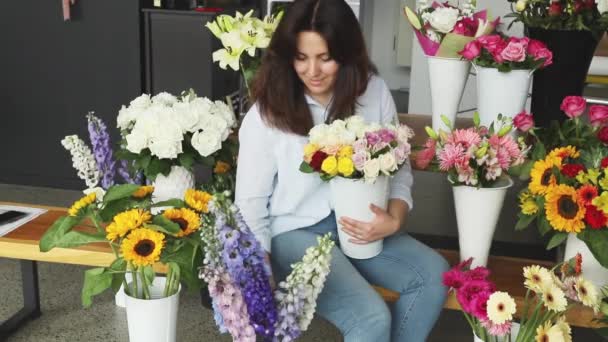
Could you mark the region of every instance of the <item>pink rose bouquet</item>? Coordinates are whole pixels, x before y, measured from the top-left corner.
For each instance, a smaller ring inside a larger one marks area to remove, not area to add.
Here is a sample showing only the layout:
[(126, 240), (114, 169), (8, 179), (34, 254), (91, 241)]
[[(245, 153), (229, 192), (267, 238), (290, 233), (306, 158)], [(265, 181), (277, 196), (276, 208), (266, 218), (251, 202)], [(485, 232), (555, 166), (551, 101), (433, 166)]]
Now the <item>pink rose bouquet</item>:
[(515, 37), (508, 37), (496, 34), (479, 37), (469, 42), (465, 46), (459, 53), (461, 56), (479, 66), (484, 67), (496, 68), (502, 72), (506, 72), (516, 69), (533, 70), (546, 67), (552, 64), (552, 52), (547, 48), (545, 44), (539, 41), (525, 37), (521, 38)]

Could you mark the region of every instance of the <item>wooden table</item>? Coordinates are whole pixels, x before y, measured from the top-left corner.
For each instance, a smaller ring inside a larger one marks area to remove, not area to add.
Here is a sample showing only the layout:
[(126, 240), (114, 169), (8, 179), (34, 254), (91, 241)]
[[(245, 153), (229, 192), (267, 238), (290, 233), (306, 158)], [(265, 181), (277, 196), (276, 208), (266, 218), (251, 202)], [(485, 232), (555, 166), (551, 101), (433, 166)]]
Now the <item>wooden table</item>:
[[(0, 329), (0, 339), (17, 328), (24, 322), (40, 316), (38, 283), (36, 261), (103, 267), (107, 266), (115, 259), (108, 245), (101, 244), (76, 248), (57, 248), (45, 253), (39, 251), (38, 242), (44, 233), (58, 217), (66, 214), (66, 208), (37, 206), (50, 210), (37, 218), (13, 231), (0, 239), (0, 257), (16, 259), (21, 260), (23, 281), (24, 307), (21, 311), (3, 323)], [(535, 264), (551, 268), (551, 263), (528, 259), (494, 256), (490, 256), (488, 265), (492, 273), (491, 278), (497, 285), (497, 290), (509, 292), (516, 300), (519, 315), (523, 306), (524, 294), (522, 267)], [(592, 310), (582, 306), (577, 306), (569, 310), (568, 321), (572, 326), (587, 327), (597, 327), (598, 325), (592, 322), (593, 316)], [(383, 288), (375, 287), (387, 302), (395, 302), (399, 297), (398, 293)], [(438, 250), (453, 266), (459, 261), (457, 251)], [(444, 307), (448, 309), (462, 310), (452, 292), (448, 298)], [(164, 266), (159, 264), (154, 267), (157, 272), (165, 272)], [(16, 203), (0, 203), (1, 204), (24, 205)]]

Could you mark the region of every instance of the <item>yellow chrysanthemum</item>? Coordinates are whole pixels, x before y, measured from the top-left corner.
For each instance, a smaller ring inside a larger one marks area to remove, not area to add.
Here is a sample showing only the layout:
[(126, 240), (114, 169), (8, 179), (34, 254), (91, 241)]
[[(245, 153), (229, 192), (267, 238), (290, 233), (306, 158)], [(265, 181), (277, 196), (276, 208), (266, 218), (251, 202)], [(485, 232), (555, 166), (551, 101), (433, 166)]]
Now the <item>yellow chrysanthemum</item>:
[(77, 216), (80, 212), (80, 211), (96, 201), (96, 193), (92, 192), (87, 195), (81, 198), (75, 202), (73, 204), (68, 210), (69, 217), (70, 216)]
[(162, 233), (146, 228), (140, 228), (132, 231), (123, 241), (120, 247), (121, 248), (121, 252), (125, 260), (138, 267), (152, 265), (159, 260), (162, 249), (164, 246), (164, 236)]
[(567, 147), (563, 147), (557, 148), (551, 151), (548, 156), (552, 158), (555, 157), (561, 158), (562, 160), (566, 158), (577, 158), (580, 156), (580, 152), (573, 146), (565, 146)]
[(549, 189), (557, 184), (556, 178), (553, 174), (552, 171), (554, 167), (561, 169), (561, 159), (554, 157), (548, 157), (544, 160), (539, 160), (535, 162), (531, 171), (531, 177), (529, 187), (530, 192), (533, 194), (546, 194)]
[(213, 172), (216, 174), (223, 174), (229, 171), (231, 168), (230, 164), (223, 161), (217, 161), (214, 168)]
[(128, 232), (141, 226), (145, 223), (151, 220), (151, 214), (148, 212), (141, 209), (132, 209), (118, 214), (114, 217), (113, 222), (109, 224), (106, 228), (106, 239), (114, 241), (116, 238), (125, 236)]
[(349, 158), (353, 155), (354, 152), (353, 147), (349, 145), (345, 145), (340, 148), (338, 152), (338, 157), (342, 157)]
[(211, 199), (212, 200), (213, 196), (206, 192), (193, 189), (188, 189), (185, 194), (185, 201), (188, 206), (199, 212), (204, 213), (209, 213), (208, 204)]
[(557, 185), (551, 188), (545, 197), (545, 210), (548, 221), (554, 229), (559, 231), (574, 232), (579, 233), (585, 226), (583, 220), (585, 216), (585, 207), (579, 203), (578, 195), (575, 188), (563, 184)]
[(567, 300), (563, 291), (559, 288), (553, 284), (542, 289), (542, 297), (543, 303), (547, 309), (556, 312), (562, 312), (566, 310), (567, 304)]
[(529, 289), (537, 293), (542, 292), (543, 288), (551, 286), (553, 283), (551, 274), (553, 274), (549, 270), (543, 267), (536, 265), (531, 265), (523, 268), (523, 273), (525, 280), (524, 285)]
[(199, 229), (201, 225), (201, 220), (198, 214), (191, 209), (183, 208), (177, 209), (168, 209), (163, 212), (163, 216), (180, 226), (181, 231), (175, 235), (178, 237), (186, 236)]
[(328, 156), (323, 162), (321, 166), (322, 171), (332, 176), (333, 176), (337, 175), (338, 171), (338, 164), (337, 159), (333, 156)]
[(514, 300), (508, 293), (504, 292), (497, 291), (492, 294), (489, 298), (486, 304), (488, 317), (494, 324), (502, 324), (513, 319), (513, 315), (516, 311), (516, 305)]
[(575, 283), (575, 288), (577, 292), (578, 299), (586, 306), (593, 308), (597, 313), (601, 301), (600, 298), (599, 293), (595, 285), (582, 277), (578, 277)]
[(138, 198), (143, 198), (153, 193), (154, 189), (154, 186), (153, 186), (147, 185), (149, 186), (142, 186), (132, 194), (133, 197)]
[(308, 163), (310, 163), (311, 160), (313, 155), (319, 150), (319, 146), (317, 144), (309, 143), (304, 146), (304, 160)]
[(561, 329), (556, 325), (552, 325), (552, 322), (549, 320), (543, 324), (538, 326), (536, 331), (535, 342), (564, 342), (564, 336)]
[(338, 160), (338, 172), (342, 175), (346, 177), (348, 177), (352, 175), (354, 171), (354, 164), (350, 157), (340, 157)]

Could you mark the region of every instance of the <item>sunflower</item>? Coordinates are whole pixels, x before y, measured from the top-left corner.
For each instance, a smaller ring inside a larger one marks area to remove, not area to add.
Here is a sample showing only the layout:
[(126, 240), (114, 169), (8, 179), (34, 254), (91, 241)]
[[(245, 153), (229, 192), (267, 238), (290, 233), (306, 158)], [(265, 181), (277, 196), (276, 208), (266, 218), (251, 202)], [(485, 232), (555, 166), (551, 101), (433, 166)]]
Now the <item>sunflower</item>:
[(95, 202), (96, 198), (96, 192), (92, 192), (87, 195), (81, 198), (75, 202), (73, 204), (68, 210), (69, 217), (70, 216), (77, 216), (80, 212), (80, 211), (88, 206), (94, 202)]
[(147, 185), (149, 186), (142, 186), (133, 193), (132, 196), (136, 198), (143, 198), (151, 194), (154, 190), (154, 186), (153, 186)]
[(565, 294), (562, 289), (559, 288), (553, 284), (542, 289), (542, 299), (544, 304), (547, 309), (556, 312), (561, 312), (565, 311), (568, 303), (566, 299)]
[(178, 209), (169, 209), (164, 211), (163, 214), (164, 217), (179, 225), (181, 231), (174, 236), (180, 237), (189, 235), (193, 232), (199, 229), (201, 224), (199, 215), (194, 211), (190, 209), (184, 208)]
[(552, 285), (552, 279), (551, 272), (545, 268), (537, 265), (530, 266), (523, 267), (523, 274), (525, 279), (524, 285), (529, 289), (537, 293), (542, 292), (543, 288), (547, 287)]
[(597, 289), (594, 284), (585, 279), (581, 277), (577, 277), (575, 284), (575, 289), (576, 289), (579, 301), (583, 303), (583, 305), (593, 308), (596, 313), (599, 309), (600, 301), (600, 297)]
[(145, 223), (151, 220), (151, 214), (148, 212), (141, 209), (133, 209), (120, 213), (115, 216), (113, 220), (106, 228), (106, 238), (112, 241), (119, 237), (125, 236), (128, 232), (141, 226)]
[(549, 157), (554, 158), (552, 157), (557, 157), (561, 159), (570, 158), (574, 159), (579, 157), (580, 156), (580, 152), (573, 146), (568, 146), (566, 147), (556, 148), (549, 153)]
[(160, 233), (147, 228), (140, 228), (132, 231), (123, 241), (120, 248), (124, 259), (129, 262), (138, 267), (151, 265), (160, 259), (161, 251), (164, 245), (164, 235)]
[(185, 201), (187, 205), (198, 212), (207, 213), (209, 212), (208, 203), (214, 197), (206, 192), (193, 189), (188, 189), (185, 194)]
[(586, 206), (591, 204), (593, 199), (598, 196), (598, 188), (590, 184), (586, 184), (581, 187), (577, 190), (577, 194), (579, 199), (581, 203), (582, 204)]
[(229, 171), (231, 168), (230, 164), (227, 163), (222, 161), (217, 161), (213, 171), (216, 174), (223, 174)]
[(581, 205), (575, 188), (565, 185), (556, 185), (549, 190), (545, 197), (545, 211), (549, 222), (554, 229), (559, 231), (574, 232), (579, 233), (585, 226), (583, 220), (585, 213), (585, 207)]
[(497, 291), (492, 294), (489, 298), (487, 302), (487, 310), (488, 318), (495, 324), (502, 324), (509, 321), (513, 320), (513, 315), (516, 311), (516, 305), (514, 300), (508, 293), (504, 292)]
[(535, 162), (531, 171), (531, 178), (529, 186), (529, 189), (532, 194), (546, 194), (549, 189), (557, 184), (557, 180), (552, 171), (554, 167), (561, 169), (561, 159), (556, 157), (548, 157), (544, 160), (539, 160)]

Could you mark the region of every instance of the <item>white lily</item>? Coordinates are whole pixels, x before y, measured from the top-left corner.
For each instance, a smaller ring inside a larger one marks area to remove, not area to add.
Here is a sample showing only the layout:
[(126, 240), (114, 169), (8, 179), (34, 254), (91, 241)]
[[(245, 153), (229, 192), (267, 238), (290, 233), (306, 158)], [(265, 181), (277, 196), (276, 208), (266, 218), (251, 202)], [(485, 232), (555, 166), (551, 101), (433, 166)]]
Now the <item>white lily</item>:
[(478, 23), (479, 22), (477, 30), (474, 37), (476, 38), (481, 36), (487, 34), (486, 31), (488, 30), (490, 23), (491, 22), (482, 19), (478, 19)]
[(270, 34), (275, 31), (285, 12), (281, 11), (276, 15), (266, 15), (262, 21), (262, 25), (265, 31)]
[(226, 70), (229, 65), (233, 70), (238, 71), (239, 69), (239, 60), (243, 50), (238, 50), (228, 47), (224, 48), (226, 49), (221, 49), (213, 52), (212, 57), (213, 62), (219, 62), (220, 68)]
[(256, 28), (253, 23), (254, 22), (250, 22), (242, 26), (240, 30), (241, 38), (245, 46), (246, 50), (252, 58), (255, 54), (255, 48), (264, 48), (268, 47), (270, 40), (265, 31), (260, 27)]
[(250, 11), (249, 11), (244, 15), (239, 12), (238, 10), (236, 13), (235, 18), (237, 21), (244, 22), (248, 21), (252, 15), (254, 11), (252, 8)]
[(222, 30), (216, 21), (212, 21), (214, 22), (209, 22), (204, 26), (206, 27), (210, 30), (215, 37), (220, 38), (220, 36), (223, 32)]

